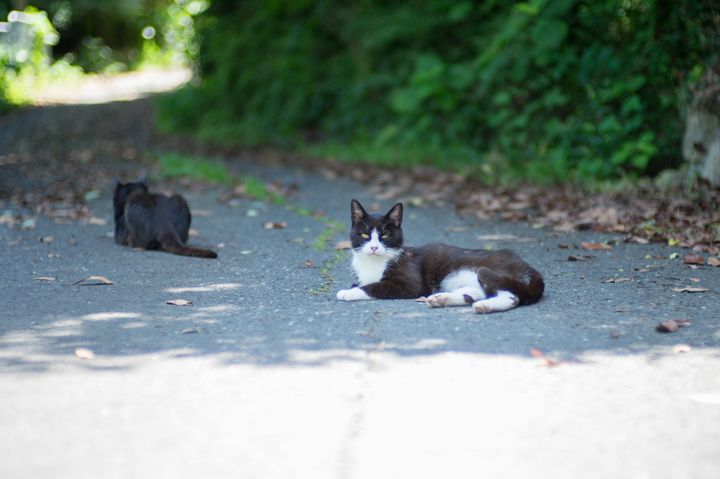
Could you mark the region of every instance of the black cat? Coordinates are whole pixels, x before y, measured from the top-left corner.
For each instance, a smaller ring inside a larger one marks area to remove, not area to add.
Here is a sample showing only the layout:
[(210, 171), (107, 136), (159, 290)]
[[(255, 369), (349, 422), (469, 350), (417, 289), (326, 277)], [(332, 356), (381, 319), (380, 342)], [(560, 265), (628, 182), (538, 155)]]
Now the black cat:
[(114, 203), (115, 243), (151, 250), (160, 250), (179, 255), (207, 258), (217, 258), (217, 254), (211, 250), (189, 247), (185, 245), (188, 239), (191, 220), (191, 214), (185, 199), (179, 195), (168, 196), (149, 192), (146, 178), (124, 184), (115, 180), (113, 204)]
[(370, 299), (411, 299), (425, 296), (427, 304), (432, 307), (471, 305), (478, 314), (509, 310), (515, 306), (536, 303), (544, 292), (544, 282), (541, 274), (526, 263), (515, 253), (509, 250), (490, 251), (462, 248), (444, 244), (430, 244), (418, 247), (403, 247), (403, 234), (401, 226), (403, 213), (403, 203), (396, 204), (386, 215), (368, 214), (357, 200), (351, 200), (351, 216), (352, 224), (350, 236), (353, 249), (352, 265), (358, 282), (350, 289), (337, 292), (337, 298), (346, 301)]

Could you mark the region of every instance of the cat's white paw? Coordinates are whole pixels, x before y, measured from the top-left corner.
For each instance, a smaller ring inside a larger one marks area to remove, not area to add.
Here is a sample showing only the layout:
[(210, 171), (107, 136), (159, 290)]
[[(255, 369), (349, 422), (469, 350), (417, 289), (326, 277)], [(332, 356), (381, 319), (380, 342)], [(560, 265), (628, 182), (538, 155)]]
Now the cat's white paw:
[(474, 311), (479, 314), (484, 314), (491, 313), (493, 310), (489, 305), (485, 303), (481, 300), (474, 303), (473, 306)]
[(502, 311), (506, 311), (519, 305), (519, 298), (514, 294), (508, 291), (500, 290), (495, 296), (474, 302), (473, 307), (476, 313), (483, 314)]
[(434, 308), (447, 307), (450, 299), (450, 295), (446, 293), (438, 293), (430, 296), (426, 298), (426, 303), (429, 307)]
[(338, 300), (344, 301), (348, 301), (367, 300), (372, 299), (365, 291), (358, 287), (353, 288), (339, 291), (336, 296)]

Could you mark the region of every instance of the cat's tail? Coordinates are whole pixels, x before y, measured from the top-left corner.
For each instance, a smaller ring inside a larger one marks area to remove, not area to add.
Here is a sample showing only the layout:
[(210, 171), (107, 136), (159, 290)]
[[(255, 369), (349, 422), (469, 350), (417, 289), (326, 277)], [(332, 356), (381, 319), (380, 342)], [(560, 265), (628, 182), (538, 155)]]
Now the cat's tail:
[(160, 245), (162, 250), (170, 253), (179, 255), (213, 259), (217, 258), (217, 254), (211, 250), (186, 246), (180, 242), (178, 237), (173, 234), (166, 234), (161, 240)]

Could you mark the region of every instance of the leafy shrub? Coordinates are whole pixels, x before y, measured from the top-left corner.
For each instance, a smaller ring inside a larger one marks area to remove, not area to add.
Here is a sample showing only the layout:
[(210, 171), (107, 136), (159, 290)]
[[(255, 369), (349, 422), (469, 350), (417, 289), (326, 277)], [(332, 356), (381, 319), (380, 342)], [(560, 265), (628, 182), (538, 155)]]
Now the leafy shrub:
[(359, 150), (384, 152), (382, 157), (415, 158), (415, 162), (443, 163), (445, 152), (469, 166), (482, 166), (486, 175), (510, 175), (551, 180), (602, 178), (653, 173), (679, 162), (682, 123), (679, 93), (715, 54), (720, 10), (712, 0), (664, 2), (653, 0), (529, 0), (525, 2), (426, 0), (409, 2), (304, 0), (239, 2), (216, 0), (198, 23), (201, 36), (200, 68), (202, 83), (161, 100), (159, 122), (164, 128), (193, 132), (203, 137), (246, 144), (306, 145), (342, 156), (342, 144), (352, 156)]

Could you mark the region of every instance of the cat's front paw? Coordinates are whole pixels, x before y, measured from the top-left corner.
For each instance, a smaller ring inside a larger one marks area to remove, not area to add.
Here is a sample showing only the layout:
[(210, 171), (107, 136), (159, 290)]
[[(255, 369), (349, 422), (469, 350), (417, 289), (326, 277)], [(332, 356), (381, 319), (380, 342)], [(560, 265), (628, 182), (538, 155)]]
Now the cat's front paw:
[(451, 296), (445, 293), (436, 293), (426, 298), (426, 303), (429, 307), (434, 308), (446, 307), (448, 304), (450, 297)]
[(352, 287), (354, 288), (339, 291), (336, 296), (338, 300), (344, 301), (348, 301), (367, 300), (372, 299), (365, 291), (358, 287)]

